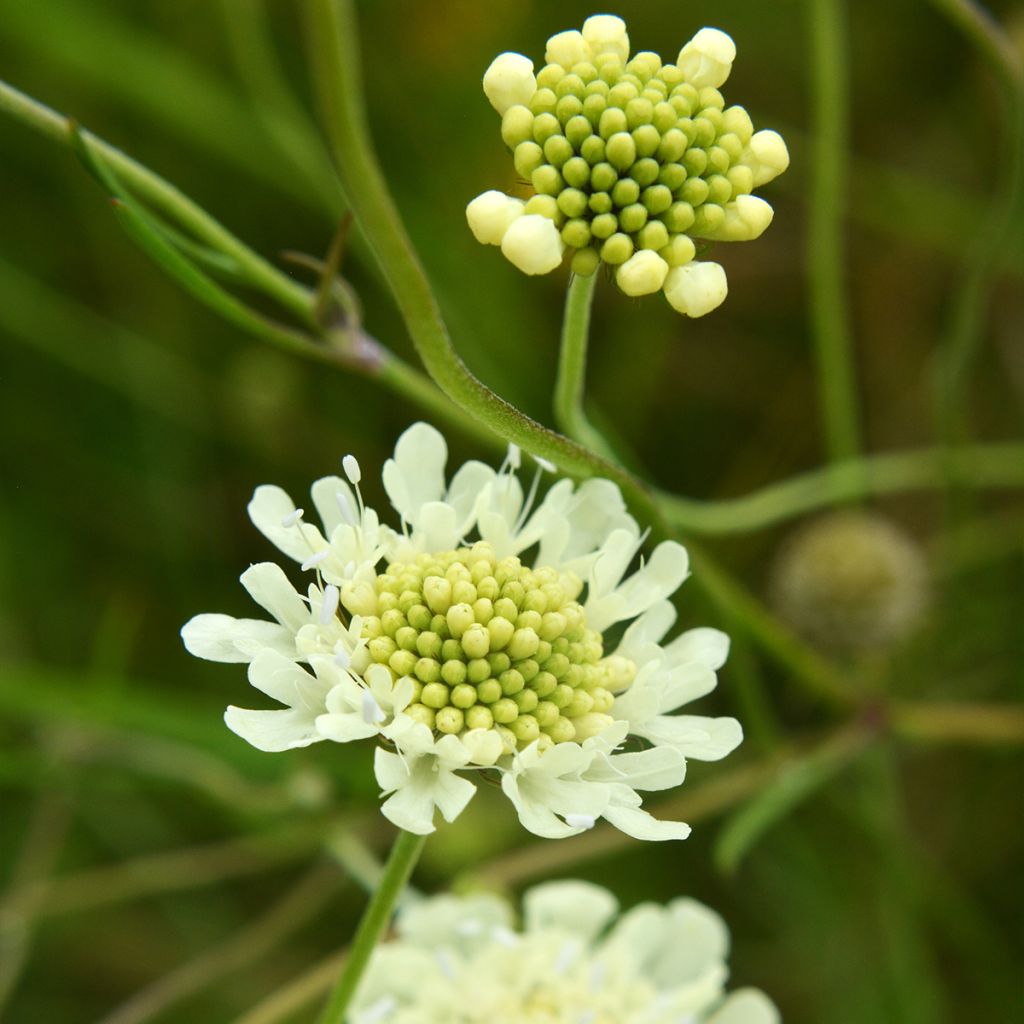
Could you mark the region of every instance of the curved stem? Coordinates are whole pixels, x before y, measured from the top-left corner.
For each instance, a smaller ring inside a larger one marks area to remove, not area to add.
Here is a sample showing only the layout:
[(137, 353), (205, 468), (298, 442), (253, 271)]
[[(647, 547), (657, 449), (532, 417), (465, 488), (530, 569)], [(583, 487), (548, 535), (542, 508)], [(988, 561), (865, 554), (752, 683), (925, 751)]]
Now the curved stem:
[(706, 534), (724, 534), (762, 529), (813, 510), (860, 497), (931, 489), (943, 486), (951, 478), (977, 488), (1011, 488), (1024, 486), (1024, 444), (996, 443), (959, 446), (951, 449), (933, 448), (876, 455), (843, 461), (778, 483), (735, 500), (699, 501), (662, 493), (657, 497), (669, 521), (688, 531)]
[(344, 1024), (346, 1014), (374, 950), (384, 934), (392, 913), (421, 854), (427, 837), (400, 830), (393, 845), (381, 879), (361, 919), (342, 972), (330, 996), (320, 1019), (320, 1024)]
[(615, 457), (601, 433), (591, 424), (584, 410), (584, 399), (591, 306), (598, 276), (596, 272), (588, 276), (572, 275), (567, 292), (554, 400), (554, 412), (557, 425), (564, 433), (613, 461)]
[[(312, 323), (312, 299), (308, 290), (274, 267), (246, 245), (173, 185), (120, 150), (87, 131), (81, 131), (81, 138), (106, 162), (129, 191), (150, 203), (215, 250), (229, 256), (246, 275), (250, 283), (275, 299), (306, 323)], [(69, 119), (0, 80), (0, 110), (43, 135), (65, 145), (70, 145), (72, 123)]]
[(424, 270), (406, 234), (402, 221), (387, 189), (373, 149), (362, 108), (357, 21), (350, 0), (307, 0), (311, 56), (316, 86), (336, 161), (354, 214), (365, 229), (373, 251), (397, 301), (413, 341), (428, 373), (451, 399), (501, 437), (554, 462), (563, 471), (580, 476), (604, 475), (618, 482), (636, 508), (657, 515), (648, 491), (631, 475), (570, 440), (538, 424), (489, 389), (472, 374), (455, 351)]
[(808, 267), (811, 289), (811, 309), (817, 355), (818, 389), (823, 408), (827, 450), (832, 461), (858, 455), (861, 443), (848, 303), (844, 285), (843, 222), (847, 189), (846, 170), (848, 158), (848, 99), (843, 0), (809, 0), (812, 41), (814, 116), (815, 131), (808, 239)]

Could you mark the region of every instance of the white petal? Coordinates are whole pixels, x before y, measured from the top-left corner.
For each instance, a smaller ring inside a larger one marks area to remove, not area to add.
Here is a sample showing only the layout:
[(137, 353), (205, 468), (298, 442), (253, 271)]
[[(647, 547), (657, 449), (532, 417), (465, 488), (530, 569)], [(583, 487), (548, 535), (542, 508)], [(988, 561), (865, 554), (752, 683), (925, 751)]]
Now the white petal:
[(528, 831), (544, 838), (563, 838), (582, 833), (584, 829), (567, 825), (549, 808), (539, 801), (530, 798), (522, 792), (515, 777), (505, 773), (502, 777), (502, 789), (515, 808), (520, 822)]
[(673, 541), (667, 541), (658, 545), (647, 562), (605, 599), (594, 603), (594, 608), (588, 595), (586, 606), (588, 626), (596, 630), (603, 630), (614, 623), (635, 617), (669, 596), (681, 585), (688, 573), (688, 558), (685, 548)]
[(413, 537), (418, 547), (425, 551), (432, 552), (451, 550), (458, 546), (462, 538), (454, 509), (444, 501), (427, 502), (420, 508), (415, 524)]
[(326, 541), (317, 528), (298, 519), (295, 525), (284, 526), (282, 522), (295, 514), (296, 507), (285, 491), (273, 485), (263, 485), (257, 487), (248, 506), (248, 512), (253, 523), (262, 534), (284, 553), (300, 563), (327, 547)]
[(643, 841), (656, 841), (685, 840), (692, 830), (689, 825), (679, 822), (663, 821), (655, 818), (642, 809), (612, 803), (605, 811), (604, 818), (615, 827), (626, 834)]
[(661, 715), (633, 729), (635, 733), (659, 745), (669, 745), (677, 748), (687, 757), (707, 761), (720, 760), (739, 746), (743, 738), (742, 728), (737, 720), (728, 717), (712, 718), (697, 716), (675, 716)]
[(606, 761), (596, 760), (587, 773), (587, 777), (609, 783), (619, 783), (637, 790), (656, 791), (674, 788), (683, 782), (686, 770), (685, 757), (673, 747), (655, 747), (646, 750), (614, 755)]
[(317, 731), (314, 718), (304, 709), (262, 710), (248, 710), (230, 706), (225, 713), (224, 719), (229, 729), (258, 749), (267, 752), (277, 752), (306, 746), (324, 739)]
[(243, 663), (251, 661), (262, 651), (269, 648), (285, 657), (296, 658), (295, 635), (280, 625), (260, 620), (238, 619), (222, 614), (209, 613), (195, 616), (180, 631), (186, 649), (195, 656), (212, 661), (230, 663)]
[(658, 644), (675, 623), (677, 616), (675, 609), (669, 601), (662, 601), (656, 603), (638, 617), (627, 627), (616, 650), (616, 654), (629, 658), (639, 666), (654, 658), (664, 657), (664, 653)]
[(546, 274), (556, 269), (562, 261), (565, 249), (559, 230), (551, 220), (539, 214), (526, 214), (514, 221), (507, 229), (501, 241), (501, 249), (506, 258), (523, 272), (529, 275)]
[(669, 302), (678, 313), (694, 318), (703, 316), (712, 311), (724, 302), (728, 292), (728, 286), (724, 268), (715, 262), (695, 260), (685, 265), (672, 268), (666, 278), (664, 293)]
[(396, 445), (393, 458), (384, 463), (382, 477), (385, 490), (393, 506), (407, 522), (415, 524), (422, 505), (442, 499), (445, 489), (444, 471), (447, 458), (447, 445), (442, 435), (434, 428), (425, 423), (419, 422), (409, 427), (400, 437)]
[(533, 73), (533, 62), (521, 54), (506, 52), (496, 57), (485, 73), (483, 79), (483, 89), (488, 99), (499, 114), (504, 114), (509, 107), (519, 104), (528, 106), (537, 88), (536, 79)]
[(505, 233), (512, 222), (522, 216), (525, 205), (524, 201), (495, 190), (489, 190), (476, 197), (467, 205), (466, 212), (467, 221), (476, 240), (482, 244), (500, 245)]
[(357, 512), (357, 504), (353, 490), (347, 481), (338, 476), (328, 476), (318, 480), (312, 485), (311, 494), (315, 506), (324, 528), (325, 535), (330, 538), (337, 527), (343, 524), (354, 525)]
[(325, 738), (335, 742), (344, 743), (371, 737), (378, 734), (379, 730), (376, 725), (366, 723), (359, 714), (348, 713), (329, 713), (318, 716), (315, 720), (315, 726), (318, 732)]
[(717, 682), (715, 672), (699, 662), (687, 662), (680, 665), (672, 665), (659, 672), (655, 688), (659, 696), (658, 713), (668, 713), (713, 691)]
[(444, 500), (455, 509), (460, 535), (468, 533), (475, 521), (476, 507), (482, 493), (493, 481), (496, 475), (494, 469), (479, 461), (471, 460), (460, 467), (451, 480)]
[(696, 662), (716, 671), (723, 666), (728, 657), (730, 642), (728, 635), (716, 629), (708, 627), (699, 627), (685, 632), (668, 644), (665, 649), (674, 663)]
[(781, 1016), (774, 1004), (760, 991), (753, 989), (742, 989), (730, 994), (720, 1008), (707, 1019), (707, 1024), (779, 1024)]
[(310, 622), (310, 610), (297, 592), (280, 566), (274, 563), (265, 562), (250, 566), (240, 577), (240, 581), (253, 599), (279, 622), (294, 633)]
[(247, 670), (250, 684), (272, 698), (291, 707), (304, 706), (313, 710), (318, 714), (326, 710), (326, 697), (332, 685), (306, 671), (294, 662), (274, 651), (265, 650), (254, 659)]
[(554, 928), (569, 932), (586, 942), (594, 938), (615, 915), (618, 909), (618, 900), (606, 889), (588, 882), (574, 880), (550, 882), (532, 887), (522, 896), (525, 931), (539, 931)]

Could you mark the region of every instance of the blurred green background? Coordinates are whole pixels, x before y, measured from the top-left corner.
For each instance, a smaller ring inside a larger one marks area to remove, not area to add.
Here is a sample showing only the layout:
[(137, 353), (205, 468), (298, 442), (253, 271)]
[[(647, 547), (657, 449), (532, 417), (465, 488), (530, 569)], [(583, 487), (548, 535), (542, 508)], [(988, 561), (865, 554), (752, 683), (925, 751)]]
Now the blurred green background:
[[(297, 496), (352, 450), (368, 475), (419, 411), (373, 382), (287, 356), (245, 336), (187, 297), (130, 243), (99, 190), (69, 151), (0, 116), (0, 427), (0, 1019), (18, 1022), (309, 1020), (309, 1006), (244, 1013), (330, 955), (351, 932), (363, 900), (343, 829), (379, 852), (388, 840), (365, 747), (259, 755), (223, 729), (222, 707), (248, 697), (244, 671), (189, 659), (176, 634), (200, 610), (250, 614), (236, 576), (272, 551), (243, 513), (254, 485), (273, 480)], [(733, 871), (722, 870), (721, 838), (734, 810), (702, 817), (686, 844), (579, 846), (581, 862), (536, 839), (526, 862), (500, 861), (483, 873), (501, 884), (581, 872), (612, 887), (625, 904), (689, 893), (721, 911), (733, 931), (733, 983), (763, 986), (790, 1021), (855, 1024), (1014, 1020), (1021, 1011), (1021, 759), (1015, 746), (901, 742), (882, 735), (764, 832)], [(607, 420), (657, 483), (694, 498), (735, 497), (823, 462), (808, 313), (806, 226), (811, 95), (807, 6), (793, 0), (620, 3), (634, 46), (673, 54), (703, 24), (719, 25), (735, 37), (740, 55), (724, 94), (788, 138), (793, 167), (762, 193), (776, 206), (775, 224), (759, 242), (717, 250), (732, 285), (725, 307), (700, 321), (681, 319), (659, 297), (629, 301), (605, 282), (598, 290), (588, 386), (596, 420)], [(253, 0), (13, 1), (0, 12), (0, 75), (158, 170), (270, 259), (286, 249), (323, 256), (343, 208), (314, 128), (297, 4), (268, 2), (272, 48), (291, 94), (284, 101), (252, 62)], [(866, 438), (873, 451), (935, 442), (931, 377), (967, 246), (986, 218), (1003, 134), (995, 83), (974, 49), (927, 2), (848, 4), (852, 111), (848, 281)], [(369, 114), (382, 162), (462, 356), (480, 377), (525, 411), (548, 423), (566, 273), (527, 279), (471, 238), (462, 211), (485, 188), (513, 188), (515, 176), (478, 81), (493, 55), (508, 48), (540, 57), (546, 37), (594, 13), (584, 4), (377, 1), (361, 5)], [(1024, 671), (1019, 493), (962, 496), (954, 531), (940, 494), (915, 494), (871, 503), (909, 534), (930, 566), (930, 613), (898, 646), (857, 659), (857, 679), (906, 698), (1007, 702), (1019, 700)], [(734, 654), (707, 712), (737, 714), (749, 728), (746, 746), (723, 766), (693, 765), (685, 790), (824, 734), (834, 719), (691, 582), (684, 588), (680, 622), (734, 629)], [(969, 386), (969, 418), (978, 439), (1020, 439), (1024, 404), (1024, 254), (1016, 209), (1016, 244), (1002, 253), (984, 338)], [(529, 843), (502, 798), (485, 793), (429, 846), (418, 880), (427, 889)], [(762, 600), (788, 525), (702, 543)], [(380, 279), (356, 243), (344, 264), (375, 337), (412, 360), (411, 345)], [(1024, 11), (1008, 1), (990, 7), (1021, 43)], [(454, 458), (490, 454), (449, 429)]]

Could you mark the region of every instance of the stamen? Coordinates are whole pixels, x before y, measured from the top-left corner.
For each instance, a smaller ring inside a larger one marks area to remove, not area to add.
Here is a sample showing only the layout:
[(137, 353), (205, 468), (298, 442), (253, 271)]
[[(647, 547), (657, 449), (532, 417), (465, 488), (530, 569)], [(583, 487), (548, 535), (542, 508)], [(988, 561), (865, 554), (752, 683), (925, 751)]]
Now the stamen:
[(324, 590), (323, 595), (323, 601), (321, 606), (319, 620), (321, 625), (327, 626), (335, 617), (338, 609), (340, 593), (338, 587), (330, 583)]
[(364, 690), (362, 694), (362, 718), (365, 723), (371, 725), (378, 725), (386, 719), (386, 714), (377, 702), (372, 693), (368, 690)]
[(357, 518), (347, 494), (339, 490), (335, 495), (343, 520), (348, 524), (353, 526), (357, 524)]
[(507, 948), (513, 948), (519, 944), (519, 936), (509, 928), (502, 926), (497, 926), (492, 930), (491, 934), (494, 941)]
[(296, 526), (302, 518), (304, 514), (304, 510), (301, 508), (297, 508), (281, 519), (281, 526), (287, 529)]
[(576, 947), (570, 943), (566, 943), (561, 949), (553, 967), (554, 972), (559, 975), (565, 974), (575, 959), (577, 954)]
[(450, 956), (446, 950), (440, 950), (435, 953), (435, 958), (439, 968), (448, 980), (455, 980), (456, 976), (455, 968)]
[(339, 641), (336, 647), (336, 651), (334, 659), (335, 664), (344, 670), (348, 670), (351, 664), (351, 655), (342, 645), (342, 641)]
[(566, 824), (573, 828), (580, 828), (586, 830), (593, 829), (596, 823), (596, 818), (592, 816), (581, 814), (569, 814), (565, 816)]
[(540, 468), (546, 472), (553, 473), (557, 471), (557, 467), (554, 463), (547, 459), (537, 455), (532, 455), (533, 459)]
[(348, 454), (342, 459), (342, 463), (345, 474), (351, 484), (358, 485), (361, 480), (361, 470), (357, 459), (352, 454)]
[(384, 995), (359, 1015), (360, 1024), (378, 1024), (390, 1016), (398, 1007), (397, 999), (390, 995)]
[(519, 470), (521, 463), (521, 451), (518, 445), (510, 442), (508, 446), (506, 461), (512, 470)]
[(604, 984), (607, 976), (607, 966), (604, 962), (598, 961), (592, 965), (590, 980), (590, 987), (592, 992), (596, 994)]
[(306, 561), (301, 564), (301, 571), (307, 571), (317, 566), (326, 560), (330, 554), (330, 550), (325, 548), (309, 557)]
[(530, 489), (519, 516), (514, 527), (514, 532), (519, 532), (525, 524), (528, 518), (536, 497), (541, 475), (539, 468), (535, 474)]

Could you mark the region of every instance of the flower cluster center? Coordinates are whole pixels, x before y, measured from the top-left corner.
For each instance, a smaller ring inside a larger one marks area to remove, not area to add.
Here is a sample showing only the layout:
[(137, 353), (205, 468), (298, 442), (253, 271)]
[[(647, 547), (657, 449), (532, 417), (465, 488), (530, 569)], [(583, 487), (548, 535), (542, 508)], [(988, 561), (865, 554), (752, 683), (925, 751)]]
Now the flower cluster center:
[(607, 714), (613, 703), (613, 692), (630, 683), (632, 665), (621, 658), (604, 658), (602, 635), (587, 627), (584, 611), (578, 601), (583, 584), (573, 575), (550, 568), (528, 569), (515, 556), (498, 560), (491, 545), (481, 542), (474, 546), (389, 564), (373, 581), (372, 592), (361, 593), (358, 607), (370, 661), (387, 666), (396, 678), (410, 677), (414, 684), (414, 699), (406, 713), (441, 734), (459, 734), (472, 729), (496, 729), (509, 752), (538, 740), (545, 746), (580, 738), (588, 716)]
[(753, 133), (750, 117), (740, 105), (727, 108), (717, 87), (696, 88), (677, 65), (663, 64), (655, 53), (640, 53), (624, 64), (618, 56), (607, 53), (568, 68), (552, 62), (537, 74), (537, 88), (528, 106), (514, 105), (503, 115), (502, 136), (513, 151), (516, 170), (538, 193), (527, 205), (527, 212), (545, 214), (559, 226), (564, 243), (578, 251), (573, 269), (583, 273), (600, 263), (623, 264), (635, 251), (654, 250), (672, 267), (689, 263), (696, 251), (688, 235), (713, 236), (726, 220), (725, 204), (752, 191), (756, 180), (744, 154)]

